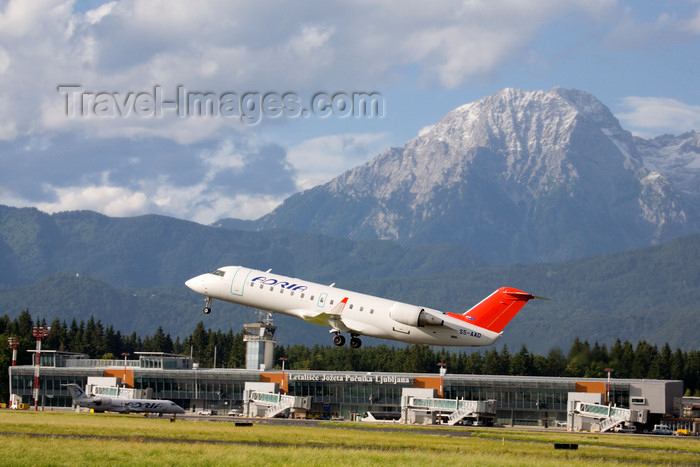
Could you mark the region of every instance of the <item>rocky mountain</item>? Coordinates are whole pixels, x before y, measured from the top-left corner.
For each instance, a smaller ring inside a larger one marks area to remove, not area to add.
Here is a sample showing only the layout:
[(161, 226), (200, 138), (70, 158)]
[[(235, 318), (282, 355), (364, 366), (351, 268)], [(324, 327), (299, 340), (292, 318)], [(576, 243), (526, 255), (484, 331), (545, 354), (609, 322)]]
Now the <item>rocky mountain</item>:
[(697, 133), (648, 141), (634, 138), (602, 103), (583, 91), (555, 88), (550, 91), (527, 91), (508, 89), (456, 109), (400, 148), (391, 148), (360, 167), (348, 171), (328, 183), (290, 197), (274, 211), (255, 222), (256, 229), (281, 228), (343, 236), (353, 239), (390, 239), (409, 245), (449, 242), (458, 243), (494, 263), (558, 261), (652, 245), (682, 235), (700, 231), (699, 189), (700, 143)]
[(696, 206), (700, 203), (700, 132), (692, 131), (679, 136), (665, 135), (649, 140), (635, 138), (635, 143), (639, 152), (642, 156), (645, 167), (652, 172), (663, 174), (677, 191), (690, 198)]

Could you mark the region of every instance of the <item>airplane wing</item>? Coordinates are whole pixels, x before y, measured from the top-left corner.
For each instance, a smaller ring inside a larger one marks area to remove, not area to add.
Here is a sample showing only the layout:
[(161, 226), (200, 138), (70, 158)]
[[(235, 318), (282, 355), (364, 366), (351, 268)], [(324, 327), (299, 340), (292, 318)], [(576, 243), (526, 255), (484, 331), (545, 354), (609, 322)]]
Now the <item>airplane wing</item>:
[(324, 312), (319, 312), (315, 313), (308, 310), (301, 310), (300, 317), (305, 321), (314, 324), (331, 327), (335, 330), (339, 330), (342, 332), (346, 332), (351, 331), (343, 323), (339, 314)]
[(341, 315), (348, 301), (348, 297), (345, 297), (328, 312), (324, 311), (299, 310), (298, 315), (307, 322), (315, 324), (329, 326), (335, 330), (339, 330), (342, 332), (346, 332), (350, 330), (342, 323)]

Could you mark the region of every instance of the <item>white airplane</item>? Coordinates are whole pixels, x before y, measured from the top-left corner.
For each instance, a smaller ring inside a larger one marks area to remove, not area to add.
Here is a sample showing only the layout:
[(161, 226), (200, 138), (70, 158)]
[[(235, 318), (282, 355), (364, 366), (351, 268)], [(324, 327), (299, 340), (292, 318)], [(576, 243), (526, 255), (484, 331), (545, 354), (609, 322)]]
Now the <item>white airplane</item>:
[(96, 412), (103, 412), (107, 411), (112, 412), (127, 413), (132, 412), (147, 413), (168, 414), (181, 414), (185, 413), (184, 409), (173, 402), (168, 400), (148, 399), (137, 399), (115, 398), (89, 396), (76, 384), (66, 384), (73, 399), (73, 403), (79, 406), (92, 409)]
[(493, 344), (501, 335), (503, 329), (529, 299), (540, 298), (513, 288), (501, 287), (464, 314), (444, 313), (436, 310), (336, 288), (335, 284), (323, 285), (302, 280), (238, 266), (227, 266), (188, 280), (184, 284), (194, 291), (205, 296), (204, 314), (211, 313), (211, 299), (217, 299), (299, 318), (311, 323), (328, 326), (334, 335), (333, 343), (339, 347), (345, 344), (344, 332), (351, 334), (350, 346), (358, 349), (361, 345), (360, 335), (418, 344), (449, 346), (484, 346)]

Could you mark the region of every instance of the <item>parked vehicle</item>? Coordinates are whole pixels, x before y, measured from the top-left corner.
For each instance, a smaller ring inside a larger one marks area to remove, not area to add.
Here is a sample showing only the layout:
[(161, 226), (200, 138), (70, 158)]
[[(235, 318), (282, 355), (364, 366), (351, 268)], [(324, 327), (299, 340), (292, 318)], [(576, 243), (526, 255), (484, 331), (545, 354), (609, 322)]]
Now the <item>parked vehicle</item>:
[(653, 434), (662, 435), (673, 435), (674, 431), (670, 429), (668, 425), (660, 424), (656, 425), (654, 425), (654, 429), (652, 431)]

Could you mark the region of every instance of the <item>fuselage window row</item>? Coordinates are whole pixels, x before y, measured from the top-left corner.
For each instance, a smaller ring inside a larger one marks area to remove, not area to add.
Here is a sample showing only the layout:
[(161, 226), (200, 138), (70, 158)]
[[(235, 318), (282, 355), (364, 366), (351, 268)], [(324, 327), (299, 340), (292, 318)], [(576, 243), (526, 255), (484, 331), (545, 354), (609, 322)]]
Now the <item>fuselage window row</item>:
[[(300, 299), (305, 299), (305, 293), (301, 293)], [(334, 298), (333, 300), (330, 300), (330, 306), (333, 306), (335, 302)], [(315, 297), (313, 294), (309, 298), (310, 301), (313, 301)], [(350, 304), (348, 309), (353, 309), (355, 304)], [(280, 287), (280, 293), (284, 295), (284, 289)], [(253, 287), (255, 286), (255, 282), (250, 282), (250, 286)], [(260, 283), (260, 289), (264, 289), (264, 284)], [(292, 289), (290, 292), (290, 296), (294, 296), (294, 292)], [(270, 286), (270, 291), (274, 291), (274, 286)], [(322, 304), (324, 303), (324, 299), (320, 299), (320, 303)], [(370, 314), (374, 313), (374, 309), (370, 309)], [(360, 307), (360, 311), (364, 311), (364, 307)]]

